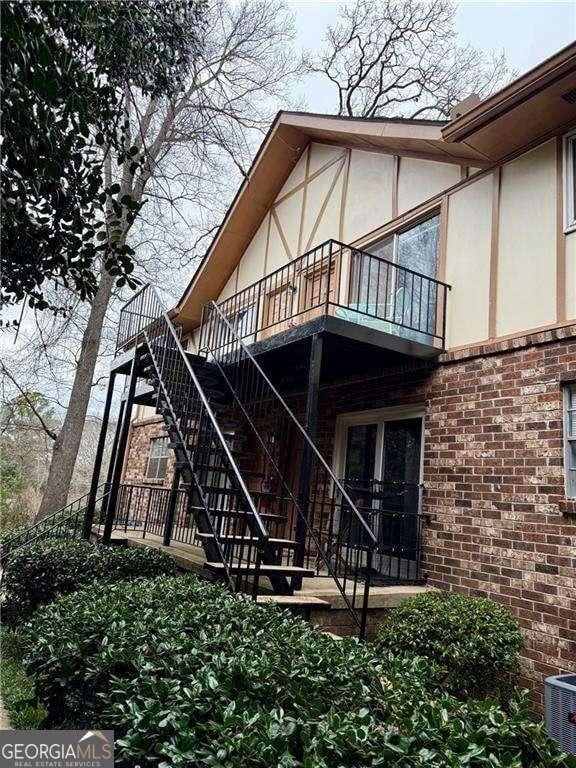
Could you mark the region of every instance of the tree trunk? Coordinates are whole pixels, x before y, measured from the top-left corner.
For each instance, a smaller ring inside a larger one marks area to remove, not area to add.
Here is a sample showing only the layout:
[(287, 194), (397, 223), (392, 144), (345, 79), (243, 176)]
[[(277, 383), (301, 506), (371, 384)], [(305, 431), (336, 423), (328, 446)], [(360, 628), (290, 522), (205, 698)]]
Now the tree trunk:
[(69, 491), (87, 413), (95, 367), (102, 334), (103, 323), (110, 299), (114, 282), (114, 278), (103, 269), (99, 286), (92, 302), (88, 321), (83, 335), (80, 355), (75, 373), (69, 404), (63, 424), (53, 448), (49, 473), (41, 504), (36, 517), (36, 522), (65, 506), (68, 500)]

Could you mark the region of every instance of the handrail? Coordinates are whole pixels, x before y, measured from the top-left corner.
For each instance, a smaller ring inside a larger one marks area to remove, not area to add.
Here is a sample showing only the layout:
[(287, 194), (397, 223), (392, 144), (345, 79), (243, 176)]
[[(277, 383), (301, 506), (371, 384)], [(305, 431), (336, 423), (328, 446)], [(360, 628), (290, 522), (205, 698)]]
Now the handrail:
[[(146, 285), (151, 291), (156, 301), (162, 309), (161, 316), (173, 337), (173, 341), (180, 354), (188, 373), (192, 379), (215, 432), (218, 437), (241, 490), (250, 507), (250, 511), (257, 523), (259, 536), (263, 542), (267, 541), (268, 534), (249, 492), (234, 460), (227, 442), (222, 433), (213, 412), (201, 386), (166, 311), (162, 307), (162, 303), (155, 288), (151, 284)], [(147, 331), (145, 327), (143, 331), (149, 343)], [(187, 453), (186, 443), (184, 447)]]
[[(86, 508), (90, 494), (86, 493), (69, 503), (67, 505), (30, 526), (13, 537), (9, 537), (4, 541), (0, 543), (0, 560), (4, 560), (16, 550), (24, 546), (32, 543), (69, 522), (73, 518), (79, 516)], [(102, 483), (97, 487), (96, 496), (96, 501), (101, 501), (107, 494), (107, 483)]]
[[(292, 511), (287, 520), (288, 531), (295, 529), (293, 565), (311, 568), (319, 575), (323, 572), (333, 580), (362, 637), (365, 633), (371, 568), (378, 541), (374, 532), (358, 511), (350, 496), (323, 457), (310, 437), (217, 305), (211, 301), (204, 309), (203, 322), (214, 326), (207, 337), (214, 341), (214, 348), (208, 349), (209, 359), (217, 367), (233, 398), (233, 404), (252, 431), (262, 451), (262, 458), (269, 471), (268, 480), (282, 515)], [(357, 602), (358, 585), (364, 581), (360, 608)], [(292, 585), (296, 590), (301, 587), (301, 579), (295, 576)], [(301, 462), (293, 462), (294, 452), (301, 456)], [(283, 436), (278, 443), (273, 437), (275, 433)], [(271, 428), (269, 418), (277, 425)], [(288, 535), (279, 531), (278, 536)]]
[[(41, 527), (45, 527), (47, 523), (48, 523), (64, 513), (70, 507), (88, 497), (89, 493), (86, 493), (74, 500), (55, 512), (48, 515), (32, 525), (26, 527), (26, 529), (13, 538), (10, 538), (10, 543), (17, 541), (21, 538), (30, 538), (29, 534)], [(97, 493), (105, 484), (106, 483), (102, 483), (98, 487)]]
[(378, 255), (334, 239), (331, 239), (324, 244), (331, 243), (336, 245), (342, 249), (347, 249), (379, 261), (404, 272), (412, 274), (418, 277), (422, 278), (451, 290), (452, 286), (445, 282), (431, 276), (425, 275), (403, 265), (398, 264), (388, 259), (386, 259)]
[[(235, 318), (245, 312), (245, 318), (236, 320), (240, 337), (258, 341), (267, 337), (262, 334), (285, 329), (286, 324), (302, 316), (314, 317), (318, 314), (339, 316), (339, 309), (354, 313), (351, 322), (363, 322), (360, 317), (384, 321), (396, 330), (387, 331), (401, 335), (420, 334), (421, 341), (437, 348), (444, 348), (447, 298), (451, 286), (443, 281), (364, 250), (334, 239), (329, 239), (234, 294), (219, 304), (226, 317)], [(206, 326), (201, 324), (199, 349), (204, 350), (209, 344)], [(306, 279), (315, 275), (316, 269), (324, 275), (317, 281)], [(394, 286), (400, 286), (403, 294), (400, 298)]]
[(236, 341), (242, 348), (243, 353), (248, 357), (270, 389), (285, 412), (288, 417), (304, 439), (313, 453), (325, 469), (335, 486), (342, 495), (344, 499), (354, 512), (358, 521), (364, 527), (365, 532), (375, 545), (377, 541), (376, 537), (359, 513), (346, 491), (316, 446), (277, 390), (247, 347), (242, 340), (235, 332), (225, 316), (215, 302), (211, 301), (207, 305), (217, 312), (220, 317), (220, 321), (223, 322)]

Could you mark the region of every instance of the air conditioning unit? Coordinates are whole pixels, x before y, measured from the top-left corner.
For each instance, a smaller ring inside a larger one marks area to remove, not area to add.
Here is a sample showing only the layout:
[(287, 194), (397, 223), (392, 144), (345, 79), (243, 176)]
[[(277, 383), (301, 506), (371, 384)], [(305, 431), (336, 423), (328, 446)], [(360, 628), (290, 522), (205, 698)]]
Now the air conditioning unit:
[(563, 675), (549, 677), (545, 679), (545, 713), (547, 730), (551, 737), (556, 740), (564, 751), (570, 754), (576, 754), (576, 674), (565, 674)]

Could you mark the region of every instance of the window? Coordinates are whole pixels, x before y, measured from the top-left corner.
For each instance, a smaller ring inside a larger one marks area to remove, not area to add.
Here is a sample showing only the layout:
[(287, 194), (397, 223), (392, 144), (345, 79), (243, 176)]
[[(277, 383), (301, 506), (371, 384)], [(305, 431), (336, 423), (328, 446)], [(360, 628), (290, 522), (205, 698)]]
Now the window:
[(566, 495), (571, 498), (576, 498), (576, 382), (565, 387), (564, 392), (564, 429), (565, 451), (565, 479)]
[(430, 218), (419, 222), (408, 229), (389, 236), (367, 248), (368, 252), (408, 268), (429, 277), (436, 278), (437, 272), (439, 241), (439, 231), (440, 215), (436, 214)]
[(146, 474), (147, 479), (165, 479), (167, 472), (168, 444), (168, 437), (152, 438), (150, 444), (150, 449)]
[(256, 317), (256, 304), (251, 304), (243, 308), (235, 311), (231, 314), (227, 318), (237, 335), (242, 339), (254, 333), (254, 328)]
[(272, 326), (285, 320), (292, 315), (292, 299), (294, 295), (294, 291), (292, 285), (278, 287), (266, 294), (265, 327)]
[[(385, 263), (359, 252), (354, 254), (351, 277), (351, 302), (360, 312), (390, 321), (411, 330), (425, 334), (435, 333), (436, 327), (437, 288), (436, 283), (415, 277), (412, 273), (390, 267)], [(408, 229), (390, 235), (367, 248), (366, 252), (427, 277), (436, 279), (438, 263), (440, 215), (436, 214), (424, 221), (420, 221)]]
[(576, 228), (576, 132), (565, 137), (564, 142), (564, 204), (565, 230), (571, 230)]

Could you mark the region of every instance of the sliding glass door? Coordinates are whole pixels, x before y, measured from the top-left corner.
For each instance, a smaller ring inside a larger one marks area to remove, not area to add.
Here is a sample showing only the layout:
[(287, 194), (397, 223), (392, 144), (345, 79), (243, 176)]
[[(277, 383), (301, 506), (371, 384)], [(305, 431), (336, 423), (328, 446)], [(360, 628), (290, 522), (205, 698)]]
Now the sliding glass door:
[[(401, 232), (388, 236), (369, 247), (365, 253), (357, 252), (353, 254), (351, 269), (349, 307), (357, 311), (362, 323), (361, 314), (375, 318), (390, 325), (380, 329), (426, 342), (436, 329), (436, 284), (419, 276), (437, 278), (439, 237), (439, 215), (435, 215)], [(409, 271), (397, 269), (393, 265), (404, 267)], [(379, 258), (371, 258), (370, 253)]]

